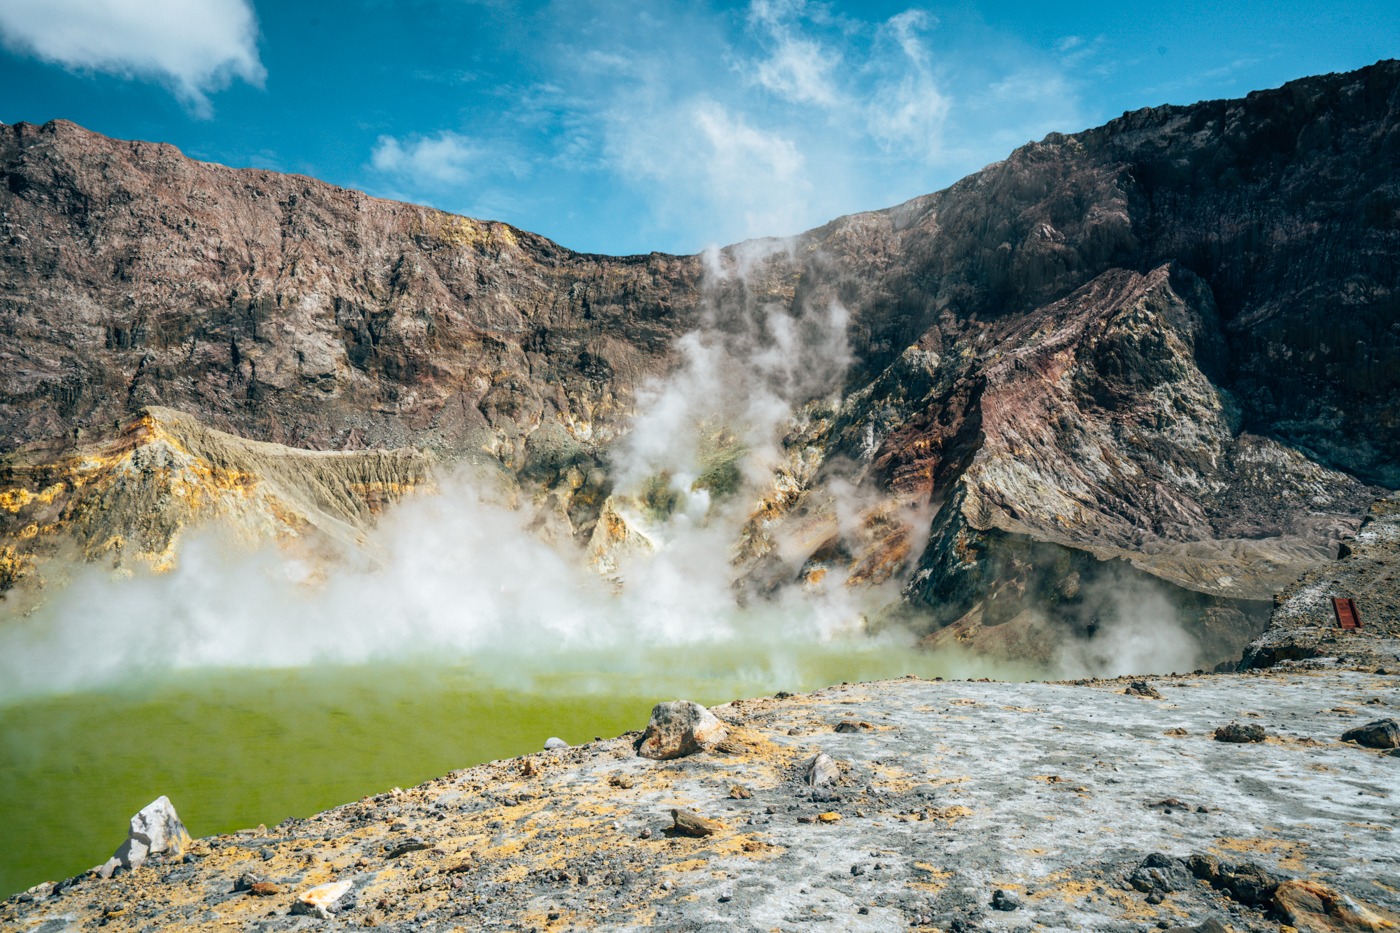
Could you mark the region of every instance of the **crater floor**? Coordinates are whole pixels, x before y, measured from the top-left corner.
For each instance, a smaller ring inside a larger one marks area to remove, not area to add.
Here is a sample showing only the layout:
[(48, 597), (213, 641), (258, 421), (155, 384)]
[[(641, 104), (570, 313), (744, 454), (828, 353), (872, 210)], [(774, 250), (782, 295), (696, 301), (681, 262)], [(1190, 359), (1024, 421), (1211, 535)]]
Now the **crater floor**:
[[(1399, 757), (1339, 740), (1344, 730), (1400, 713), (1399, 674), (1313, 670), (1144, 678), (1161, 698), (1134, 695), (1127, 680), (1022, 684), (908, 679), (836, 686), (808, 695), (735, 701), (712, 710), (730, 725), (729, 738), (716, 750), (665, 763), (642, 759), (632, 750), (635, 734), (483, 765), (273, 827), (196, 840), (183, 857), (154, 860), (105, 882), (90, 874), (0, 904), (0, 922), (10, 930), (51, 933), (103, 924), (109, 929), (672, 930), (1142, 930), (1200, 926), (1213, 918), (1234, 930), (1391, 929), (1400, 917)], [(333, 880), (352, 883), (328, 920), (292, 913), (298, 894)], [(671, 835), (673, 808), (684, 808), (722, 825), (712, 836)], [(835, 759), (840, 777), (829, 786), (810, 787), (804, 764), (821, 751)], [(1237, 744), (1214, 740), (1214, 729), (1232, 722), (1263, 727), (1263, 742)]]

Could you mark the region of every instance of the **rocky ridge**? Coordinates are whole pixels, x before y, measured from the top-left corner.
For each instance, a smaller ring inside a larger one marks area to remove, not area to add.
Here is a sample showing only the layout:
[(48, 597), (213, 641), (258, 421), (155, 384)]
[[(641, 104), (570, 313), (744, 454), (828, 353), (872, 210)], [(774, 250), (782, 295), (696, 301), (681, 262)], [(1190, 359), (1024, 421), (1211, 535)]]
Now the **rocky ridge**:
[[(611, 549), (652, 545), (629, 502), (641, 494), (655, 521), (666, 521), (675, 476), (653, 476), (643, 488), (614, 489), (618, 445), (636, 417), (640, 390), (678, 365), (676, 339), (685, 332), (742, 333), (765, 313), (787, 318), (796, 334), (813, 313), (842, 308), (849, 362), (839, 379), (789, 385), (794, 417), (776, 439), (786, 459), (759, 479), (733, 468), (709, 490), (748, 511), (733, 552), (737, 585), (747, 599), (833, 572), (854, 585), (898, 583), (902, 621), (932, 638), (1033, 656), (1070, 634), (1092, 634), (1118, 611), (1104, 593), (1138, 589), (1161, 598), (1203, 643), (1206, 661), (1230, 658), (1264, 625), (1279, 587), (1326, 564), (1375, 498), (1400, 484), (1400, 291), (1400, 63), (1382, 62), (1357, 72), (1304, 79), (1238, 100), (1142, 110), (1081, 134), (1053, 134), (947, 189), (887, 210), (849, 216), (791, 240), (742, 244), (705, 257), (579, 255), (517, 229), (374, 199), (303, 178), (193, 163), (168, 146), (109, 141), (67, 123), (0, 128), (0, 326), (0, 433), (11, 445), (108, 443), (143, 406), (169, 406), (250, 440), (324, 449), (413, 446), (500, 465), (559, 541), (571, 540), (607, 569)], [(0, 512), (12, 583), (31, 513)], [(44, 491), (12, 469), (3, 495), (30, 502)], [(137, 510), (120, 521), (167, 523)]]

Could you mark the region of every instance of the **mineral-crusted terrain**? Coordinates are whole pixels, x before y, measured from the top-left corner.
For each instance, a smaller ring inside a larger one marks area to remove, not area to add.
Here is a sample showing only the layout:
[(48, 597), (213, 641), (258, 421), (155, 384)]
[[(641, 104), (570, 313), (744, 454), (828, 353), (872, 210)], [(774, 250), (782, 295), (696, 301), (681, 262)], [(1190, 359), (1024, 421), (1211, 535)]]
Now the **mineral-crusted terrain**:
[[(0, 922), (21, 933), (75, 929), (302, 930), (939, 930), (1388, 930), (1400, 923), (1397, 757), (1339, 738), (1354, 726), (1400, 714), (1400, 680), (1393, 672), (1278, 671), (1054, 684), (902, 681), (836, 686), (811, 695), (740, 700), (714, 709), (728, 733), (713, 749), (668, 761), (638, 755), (639, 733), (466, 769), (408, 790), (395, 789), (306, 818), (210, 838), (105, 880), (93, 872), (0, 903)], [(1256, 727), (1262, 741), (1218, 742), (1216, 729), (1232, 724)]]
[[(845, 217), (790, 240), (741, 244), (705, 257), (579, 255), (528, 232), (377, 199), (309, 179), (192, 162), (167, 145), (105, 139), (66, 122), (0, 127), (0, 588), (42, 580), (45, 555), (66, 552), (168, 563), (174, 528), (207, 517), (191, 500), (152, 496), (107, 512), (98, 542), (73, 467), (93, 447), (120, 449), (149, 406), (168, 407), (219, 432), (311, 450), (429, 449), (443, 464), (463, 459), (493, 461), (555, 536), (609, 571), (617, 548), (652, 546), (629, 506), (639, 495), (654, 515), (674, 502), (669, 474), (617, 489), (618, 440), (627, 436), (648, 383), (681, 364), (677, 340), (684, 332), (751, 333), (778, 342), (754, 322), (776, 312), (798, 344), (805, 324), (835, 308), (840, 376), (806, 382), (785, 371), (790, 418), (776, 430), (785, 457), (758, 477), (735, 467), (734, 425), (695, 425), (708, 434), (717, 472), (693, 481), (751, 514), (734, 541), (734, 577), (744, 599), (835, 571), (852, 586), (895, 581), (904, 587), (899, 613), (932, 643), (953, 642), (1037, 657), (1068, 633), (1093, 634), (1125, 592), (1170, 605), (1203, 644), (1203, 661), (1233, 658), (1267, 622), (1273, 595), (1301, 575), (1322, 569), (1353, 534), (1372, 501), (1400, 483), (1400, 62), (1298, 81), (1241, 99), (1142, 109), (1105, 126), (1030, 144), (949, 188), (889, 209)], [(422, 485), (418, 454), (379, 455), (363, 462), (385, 491)], [(286, 470), (248, 484), (281, 501), (315, 502), (320, 473)], [(264, 514), (268, 495), (199, 497), (209, 514), (228, 516), (233, 503)], [(843, 520), (843, 491), (857, 490), (857, 520)], [(82, 474), (89, 489), (124, 482)], [(285, 522), (244, 521), (281, 535)]]

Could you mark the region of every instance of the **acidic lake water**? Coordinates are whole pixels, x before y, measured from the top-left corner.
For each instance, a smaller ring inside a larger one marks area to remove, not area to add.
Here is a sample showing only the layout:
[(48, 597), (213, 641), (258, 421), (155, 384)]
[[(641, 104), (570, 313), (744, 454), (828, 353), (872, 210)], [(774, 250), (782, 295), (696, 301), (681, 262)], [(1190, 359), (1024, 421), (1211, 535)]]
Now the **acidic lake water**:
[(396, 664), (295, 669), (202, 669), (171, 673), (100, 690), (0, 701), (0, 820), (7, 842), (0, 849), (0, 898), (45, 880), (66, 878), (105, 861), (122, 841), (131, 815), (161, 794), (168, 795), (194, 837), (297, 818), (397, 786), (407, 787), (472, 764), (538, 751), (550, 735), (577, 744), (643, 727), (655, 702), (682, 697), (708, 704), (785, 689), (799, 692), (834, 683), (903, 676), (978, 676), (994, 673), (902, 647), (856, 640), (755, 651), (752, 646), (693, 647), (628, 656), (575, 657), (547, 673), (523, 671), (517, 658), (450, 666)]

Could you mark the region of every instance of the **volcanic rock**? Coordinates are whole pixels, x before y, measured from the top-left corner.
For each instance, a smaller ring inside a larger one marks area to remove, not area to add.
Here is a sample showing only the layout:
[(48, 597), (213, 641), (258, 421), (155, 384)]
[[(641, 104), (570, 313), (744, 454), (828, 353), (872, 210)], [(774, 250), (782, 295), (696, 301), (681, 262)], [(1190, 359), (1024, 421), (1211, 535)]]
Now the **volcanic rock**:
[[(581, 255), (513, 227), (375, 199), (304, 178), (192, 162), (167, 145), (112, 141), (65, 122), (0, 127), (0, 398), (0, 440), (23, 455), (0, 463), (0, 591), (44, 579), (44, 564), (73, 543), (86, 559), (107, 559), (118, 536), (159, 567), (175, 560), (179, 528), (230, 507), (234, 496), (139, 495), (106, 517), (77, 488), (114, 483), (121, 457), (98, 458), (84, 473), (85, 451), (119, 445), (143, 412), (178, 409), (206, 430), (308, 451), (377, 452), (330, 470), (356, 520), (338, 528), (351, 541), (377, 509), (423, 484), (416, 454), (375, 461), (390, 450), (430, 450), (445, 461), (482, 457), (540, 508), (540, 533), (575, 542), (606, 570), (614, 549), (648, 546), (613, 494), (608, 452), (628, 430), (640, 386), (674, 366), (677, 338), (705, 320), (743, 322), (776, 307), (793, 316), (839, 304), (849, 315), (845, 376), (805, 388), (778, 467), (737, 543), (736, 574), (746, 596), (838, 567), (854, 585), (902, 583), (902, 619), (933, 645), (954, 644), (1047, 660), (1068, 640), (1150, 609), (1150, 627), (1185, 626), (1200, 645), (1203, 666), (1234, 658), (1268, 623), (1275, 592), (1327, 567), (1383, 487), (1400, 487), (1400, 439), (1392, 409), (1400, 384), (1400, 199), (1396, 178), (1400, 64), (1384, 61), (1355, 73), (1308, 78), (1237, 100), (1145, 109), (1076, 135), (1053, 134), (947, 189), (889, 209), (843, 217), (783, 244), (744, 244), (701, 257)], [(258, 490), (247, 527), (266, 538), (282, 535), (275, 502), (313, 500), (319, 471), (267, 478), (262, 465), (218, 475)], [(149, 449), (156, 491), (214, 461)], [(837, 516), (834, 480), (855, 484), (872, 504), (854, 525)], [(1256, 651), (1253, 662), (1331, 656), (1316, 643)], [(722, 455), (705, 489), (733, 496), (734, 462)], [(1395, 588), (1381, 573), (1372, 577), (1383, 606)], [(347, 477), (362, 468), (376, 481), (365, 491)]]
[(1341, 737), (1342, 741), (1350, 741), (1370, 748), (1389, 749), (1400, 747), (1400, 723), (1393, 719), (1382, 719), (1345, 731)]
[(691, 701), (679, 700), (660, 703), (653, 708), (647, 727), (637, 744), (637, 755), (656, 760), (668, 760), (710, 750), (722, 741), (727, 734), (725, 727), (709, 710)]
[(1237, 722), (1233, 722), (1216, 728), (1213, 736), (1216, 741), (1228, 743), (1257, 743), (1265, 741), (1267, 737), (1267, 733), (1262, 727), (1251, 724), (1241, 724)]
[(833, 785), (839, 780), (840, 772), (835, 760), (824, 752), (820, 752), (803, 764), (802, 774), (804, 782), (810, 786), (817, 788)]
[(164, 854), (175, 856), (182, 854), (190, 842), (190, 837), (169, 799), (163, 794), (131, 818), (127, 839), (116, 851), (111, 859), (97, 871), (103, 878), (110, 878), (118, 867), (133, 870), (141, 867), (149, 857)]
[(308, 889), (297, 896), (291, 908), (292, 914), (307, 915), (321, 919), (330, 919), (347, 905), (347, 897), (354, 890), (354, 883), (350, 881), (339, 881), (324, 884)]

